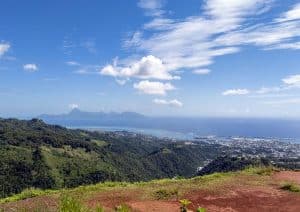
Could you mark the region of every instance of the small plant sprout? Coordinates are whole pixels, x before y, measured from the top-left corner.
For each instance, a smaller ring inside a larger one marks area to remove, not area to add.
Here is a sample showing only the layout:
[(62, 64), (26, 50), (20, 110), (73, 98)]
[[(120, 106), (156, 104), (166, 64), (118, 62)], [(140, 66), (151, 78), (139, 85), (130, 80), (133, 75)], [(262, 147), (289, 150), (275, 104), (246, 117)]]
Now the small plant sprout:
[(121, 204), (123, 205), (116, 206), (115, 209), (116, 212), (130, 212), (131, 211), (129, 207), (127, 205)]
[(190, 201), (186, 199), (183, 199), (179, 201), (181, 205), (180, 210), (180, 212), (187, 212), (187, 207), (190, 203), (191, 205), (191, 201)]
[(196, 211), (197, 212), (206, 212), (206, 209), (201, 207), (198, 207)]

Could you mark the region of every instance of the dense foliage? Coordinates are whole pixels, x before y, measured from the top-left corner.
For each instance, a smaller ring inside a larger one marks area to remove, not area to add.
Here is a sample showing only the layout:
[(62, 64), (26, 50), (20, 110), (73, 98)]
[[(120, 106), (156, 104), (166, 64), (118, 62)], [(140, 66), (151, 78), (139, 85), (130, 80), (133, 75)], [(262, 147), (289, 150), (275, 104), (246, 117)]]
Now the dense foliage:
[(217, 172), (226, 172), (242, 170), (250, 166), (270, 166), (271, 162), (267, 159), (263, 158), (254, 158), (240, 157), (220, 156), (211, 162), (206, 166), (198, 172), (198, 175), (204, 175), (211, 174)]
[(80, 130), (71, 130), (55, 125), (48, 125), (40, 120), (35, 119), (28, 121), (22, 121), (14, 119), (0, 119), (0, 197), (4, 197), (16, 193), (18, 193), (27, 188), (33, 187), (45, 189), (50, 188), (75, 187), (79, 185), (107, 181), (145, 181), (160, 178), (168, 178), (176, 176), (181, 176), (188, 177), (194, 175), (198, 166), (202, 166), (204, 161), (209, 158), (213, 158), (220, 154), (224, 151), (224, 147), (217, 145), (212, 145), (204, 143), (193, 145), (182, 142), (176, 142), (166, 139), (159, 139), (154, 137), (124, 132), (109, 133), (101, 132), (92, 132)]

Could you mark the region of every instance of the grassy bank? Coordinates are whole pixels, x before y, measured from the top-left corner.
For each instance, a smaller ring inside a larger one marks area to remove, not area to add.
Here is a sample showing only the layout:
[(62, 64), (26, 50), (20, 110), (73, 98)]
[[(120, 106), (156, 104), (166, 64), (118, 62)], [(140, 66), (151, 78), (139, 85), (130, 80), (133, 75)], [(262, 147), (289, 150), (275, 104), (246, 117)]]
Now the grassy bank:
[(70, 189), (48, 190), (35, 189), (33, 188), (25, 190), (19, 194), (14, 195), (6, 198), (0, 199), (0, 203), (13, 202), (29, 198), (43, 196), (49, 196), (54, 195), (59, 196), (62, 194), (67, 194), (73, 196), (79, 196), (83, 195), (87, 197), (94, 194), (96, 192), (102, 192), (114, 190), (121, 190), (125, 188), (125, 190), (133, 190), (142, 188), (145, 194), (149, 196), (156, 194), (158, 198), (164, 199), (164, 196), (173, 196), (172, 193), (177, 195), (178, 197), (186, 191), (193, 189), (198, 189), (211, 190), (224, 184), (236, 179), (238, 177), (254, 175), (261, 176), (268, 176), (275, 170), (270, 167), (251, 167), (242, 171), (234, 172), (220, 173), (216, 173), (208, 175), (187, 179), (168, 179), (154, 180), (147, 182), (137, 182), (133, 183), (125, 182), (107, 182), (84, 186), (80, 186), (76, 188)]

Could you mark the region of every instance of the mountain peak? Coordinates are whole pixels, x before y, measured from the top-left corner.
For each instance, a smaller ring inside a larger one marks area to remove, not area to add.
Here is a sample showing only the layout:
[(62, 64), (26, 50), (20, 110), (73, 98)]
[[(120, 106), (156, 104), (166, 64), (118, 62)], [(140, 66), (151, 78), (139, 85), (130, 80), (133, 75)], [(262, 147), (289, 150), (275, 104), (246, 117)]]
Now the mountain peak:
[(107, 112), (109, 113), (101, 112), (91, 112), (83, 111), (77, 108), (73, 108), (69, 113), (58, 115), (43, 115), (38, 117), (43, 120), (47, 123), (54, 124), (58, 124), (66, 126), (84, 126), (82, 125), (91, 126), (107, 126), (105, 125), (113, 126), (111, 125), (118, 126), (132, 126), (137, 124), (140, 125), (145, 122), (146, 116), (138, 113), (132, 112)]
[(79, 109), (77, 108), (72, 109), (69, 113), (70, 114), (79, 113), (83, 112)]

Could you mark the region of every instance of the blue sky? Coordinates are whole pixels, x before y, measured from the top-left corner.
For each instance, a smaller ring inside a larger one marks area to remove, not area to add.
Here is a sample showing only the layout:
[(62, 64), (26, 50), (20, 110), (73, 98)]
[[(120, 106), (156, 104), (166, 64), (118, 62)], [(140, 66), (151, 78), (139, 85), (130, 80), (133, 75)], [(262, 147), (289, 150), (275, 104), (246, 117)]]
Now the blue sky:
[(44, 113), (56, 114), (69, 112), (73, 107), (88, 111), (134, 111), (149, 115), (180, 116), (265, 117), (300, 117), (300, 0), (294, 0), (171, 0), (107, 0), (95, 1), (73, 0), (33, 1), (2, 0), (1, 4), (0, 37), (0, 117), (16, 117), (33, 116)]

